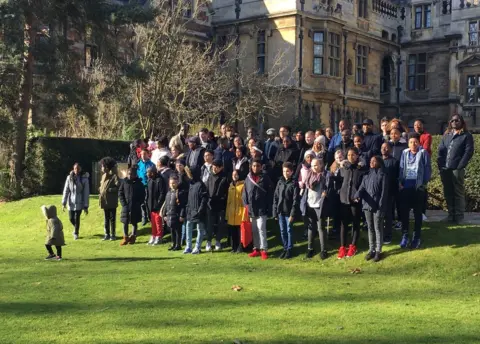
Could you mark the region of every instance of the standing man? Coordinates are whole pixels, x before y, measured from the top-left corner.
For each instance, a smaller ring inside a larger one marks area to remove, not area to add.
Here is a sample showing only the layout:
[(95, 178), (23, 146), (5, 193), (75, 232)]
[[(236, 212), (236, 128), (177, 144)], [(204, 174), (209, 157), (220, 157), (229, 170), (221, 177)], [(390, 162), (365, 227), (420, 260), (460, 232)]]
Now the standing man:
[(216, 150), (215, 148), (214, 155), (214, 159), (217, 160), (222, 161), (223, 170), (227, 177), (227, 180), (230, 180), (233, 169), (233, 161), (235, 154), (229, 150), (230, 143), (227, 138), (220, 138), (218, 141), (218, 146)]
[(424, 121), (421, 119), (416, 119), (414, 123), (414, 131), (418, 134), (420, 135), (420, 144), (430, 155), (431, 157), (432, 151), (432, 136), (428, 132), (424, 130)]
[(279, 132), (280, 141), (283, 143), (283, 140), (290, 135), (291, 129), (289, 126), (286, 126), (284, 125), (280, 127)]
[(335, 147), (336, 147), (341, 143), (342, 139), (342, 134), (341, 134), (345, 129), (349, 129), (348, 123), (344, 120), (342, 120), (339, 122), (338, 129), (339, 129), (337, 133), (331, 138), (330, 143), (328, 149), (329, 152), (334, 153)]
[(465, 169), (473, 155), (474, 151), (474, 141), (472, 136), (468, 131), (464, 120), (462, 116), (455, 114), (451, 119), (447, 130), (443, 137), (438, 149), (438, 157), (437, 162), (444, 190), (444, 195), (447, 203), (448, 213), (447, 221), (459, 224), (464, 221), (465, 203), (465, 190), (464, 185)]
[(188, 143), (188, 147), (189, 149), (186, 155), (186, 165), (191, 169), (198, 169), (198, 172), (204, 163), (204, 153), (205, 149), (200, 145), (200, 139), (197, 135), (189, 138)]
[(305, 134), (305, 143), (299, 153), (299, 158), (297, 164), (297, 166), (301, 164), (303, 161), (305, 154), (307, 151), (312, 149), (314, 143), (315, 137), (315, 133), (312, 131), (307, 131)]
[(378, 134), (373, 133), (373, 121), (367, 118), (363, 121), (362, 125), (362, 129), (364, 134), (364, 144), (366, 155), (366, 161), (369, 162), (371, 157), (378, 155), (380, 155), (381, 147), (383, 140), (383, 136)]
[[(148, 179), (147, 172), (150, 167), (154, 167), (155, 169), (155, 164), (151, 161), (149, 157), (149, 153), (147, 149), (143, 149), (141, 152), (140, 159), (137, 165), (138, 169), (137, 174), (143, 185), (146, 190), (147, 189), (148, 183)], [(141, 206), (142, 212), (142, 226), (145, 226), (148, 221), (149, 223), (149, 216), (145, 202), (143, 202)]]
[(275, 141), (276, 131), (274, 128), (271, 128), (266, 131), (267, 139), (265, 142), (264, 147), (265, 155), (267, 160), (269, 161), (273, 161), (275, 157), (276, 153), (278, 149), (278, 143)]

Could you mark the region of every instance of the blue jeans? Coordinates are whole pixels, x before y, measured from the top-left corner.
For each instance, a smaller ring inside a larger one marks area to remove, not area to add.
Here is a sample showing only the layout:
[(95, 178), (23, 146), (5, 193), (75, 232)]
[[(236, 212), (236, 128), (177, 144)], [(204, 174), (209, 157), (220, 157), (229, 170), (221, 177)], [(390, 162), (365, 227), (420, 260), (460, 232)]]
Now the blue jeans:
[(192, 240), (193, 230), (196, 229), (198, 233), (197, 235), (196, 246), (196, 247), (199, 251), (201, 248), (202, 240), (206, 233), (205, 224), (202, 222), (192, 222), (188, 221), (186, 225), (186, 247), (191, 249), (192, 247)]
[(292, 226), (290, 222), (289, 221), (289, 216), (282, 215), (278, 215), (279, 224), (280, 228), (280, 232), (284, 250), (290, 250), (293, 248), (292, 239)]

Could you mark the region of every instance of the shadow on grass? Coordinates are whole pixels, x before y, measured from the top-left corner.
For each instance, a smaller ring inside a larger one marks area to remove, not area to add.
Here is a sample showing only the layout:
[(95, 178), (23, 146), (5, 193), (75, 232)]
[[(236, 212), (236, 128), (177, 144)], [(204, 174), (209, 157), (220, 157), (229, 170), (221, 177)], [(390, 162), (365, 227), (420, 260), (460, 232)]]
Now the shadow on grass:
[(81, 259), (79, 260), (86, 261), (118, 261), (126, 262), (147, 261), (160, 261), (165, 260), (180, 259), (180, 257), (100, 257), (96, 258), (91, 258)]

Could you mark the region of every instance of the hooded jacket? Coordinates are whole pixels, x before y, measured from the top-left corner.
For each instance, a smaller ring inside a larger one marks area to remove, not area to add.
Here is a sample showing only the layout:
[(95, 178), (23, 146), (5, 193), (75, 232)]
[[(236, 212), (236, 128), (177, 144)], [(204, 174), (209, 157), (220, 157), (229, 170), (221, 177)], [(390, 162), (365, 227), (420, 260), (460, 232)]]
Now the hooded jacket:
[(208, 209), (215, 211), (215, 212), (224, 211), (226, 210), (227, 197), (228, 193), (228, 181), (224, 172), (223, 171), (215, 175), (212, 173), (208, 180), (206, 185), (207, 187), (209, 197), (208, 204)]
[(342, 204), (348, 205), (352, 204), (355, 195), (359, 188), (361, 184), (363, 177), (367, 171), (365, 168), (360, 168), (358, 164), (352, 164), (345, 162), (343, 167), (339, 170), (338, 178), (341, 180), (340, 195), (340, 200)]
[(287, 148), (281, 146), (277, 151), (274, 161), (274, 178), (279, 179), (282, 174), (282, 167), (283, 163), (288, 162), (293, 163), (295, 171), (299, 158), (299, 151), (297, 148), (296, 144), (292, 142), (292, 144)]
[(400, 161), (395, 159), (391, 156), (390, 155), (388, 159), (384, 159), (384, 165), (385, 165), (384, 169), (388, 182), (387, 181), (388, 187), (388, 197), (391, 197), (397, 195), (399, 190), (398, 183), (399, 171)]
[(67, 206), (69, 210), (73, 211), (77, 211), (89, 208), (89, 176), (88, 171), (78, 176), (72, 171), (67, 178), (65, 184), (63, 193), (62, 204), (63, 206)]
[(162, 215), (165, 219), (167, 225), (171, 227), (171, 226), (179, 223), (179, 218), (186, 218), (186, 209), (188, 198), (188, 190), (178, 188), (177, 190), (170, 189), (166, 195), (165, 204)]
[(227, 202), (226, 217), (228, 225), (235, 226), (240, 226), (243, 220), (248, 220), (244, 216), (245, 209), (243, 205), (242, 198), (242, 194), (244, 187), (245, 182), (242, 180), (238, 180), (235, 184), (232, 182), (229, 187), (228, 192)]
[(186, 164), (189, 168), (194, 169), (194, 168), (199, 169), (203, 166), (204, 162), (204, 155), (205, 149), (200, 146), (195, 148), (195, 150), (189, 150), (186, 155)]
[(118, 191), (120, 182), (115, 171), (109, 171), (108, 173), (104, 173), (102, 176), (99, 189), (99, 203), (101, 209), (116, 209), (118, 206)]
[(49, 206), (42, 206), (41, 209), (46, 219), (47, 227), (46, 225), (47, 233), (46, 238), (45, 245), (58, 246), (65, 246), (65, 243), (62, 223), (57, 216), (57, 211), (56, 206), (53, 205)]
[(297, 182), (291, 178), (287, 180), (282, 176), (278, 182), (275, 190), (273, 204), (273, 217), (276, 218), (280, 215), (296, 218), (299, 208), (299, 187)]
[(386, 209), (388, 192), (388, 179), (385, 173), (380, 169), (371, 169), (363, 178), (361, 184), (354, 197), (362, 199), (362, 209), (365, 211), (385, 213)]
[(389, 143), (392, 148), (391, 156), (397, 160), (398, 161), (400, 161), (402, 154), (402, 152), (406, 149), (408, 149), (408, 145), (406, 142), (402, 142), (402, 139), (397, 142), (390, 141)]
[(444, 135), (438, 149), (438, 155), (437, 162), (439, 170), (448, 169), (455, 170), (460, 169), (464, 169), (467, 165), (472, 157), (474, 152), (474, 142), (473, 137), (469, 132), (461, 131), (460, 134), (450, 132)]
[(270, 178), (264, 172), (257, 176), (259, 178), (256, 182), (254, 176), (250, 173), (247, 177), (244, 188), (242, 194), (242, 199), (244, 206), (248, 206), (248, 214), (250, 218), (253, 217), (268, 216), (270, 211), (271, 203), (268, 201), (272, 199), (268, 195), (272, 193), (272, 183)]
[(127, 224), (136, 224), (141, 221), (142, 217), (141, 205), (145, 202), (145, 188), (142, 183), (138, 177), (132, 180), (127, 178), (123, 179), (120, 185), (119, 190), (119, 200), (122, 207), (120, 219), (122, 223)]
[(367, 162), (369, 162), (371, 157), (376, 156), (374, 155), (379, 155), (381, 150), (381, 146), (383, 142), (383, 136), (379, 134), (371, 133), (365, 133), (364, 135), (364, 139), (363, 143), (365, 148)]
[(208, 194), (207, 189), (204, 183), (201, 180), (191, 181), (188, 194), (188, 200), (186, 208), (186, 218), (188, 222), (192, 222), (196, 223), (201, 222), (205, 222), (207, 206), (208, 198)]
[(146, 198), (147, 202), (146, 203), (149, 214), (151, 212), (159, 212), (160, 208), (161, 208), (165, 201), (165, 197), (167, 192), (167, 187), (164, 178), (160, 175), (158, 175), (154, 178), (149, 178), (148, 180), (147, 187), (146, 192), (147, 190)]

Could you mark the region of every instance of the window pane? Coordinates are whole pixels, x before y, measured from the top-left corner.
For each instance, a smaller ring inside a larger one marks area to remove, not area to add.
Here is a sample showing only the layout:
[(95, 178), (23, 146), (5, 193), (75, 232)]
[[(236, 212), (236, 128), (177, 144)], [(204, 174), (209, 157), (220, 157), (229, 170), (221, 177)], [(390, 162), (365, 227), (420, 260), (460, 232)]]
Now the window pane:
[(257, 68), (258, 74), (264, 74), (265, 72), (265, 57), (258, 57), (257, 60)]
[(257, 50), (257, 54), (261, 55), (265, 54), (265, 44), (258, 44), (257, 46), (258, 52)]
[(323, 45), (315, 45), (314, 48), (314, 55), (317, 56), (323, 56)]
[(415, 67), (417, 66), (413, 65), (409, 65), (408, 70), (408, 75), (415, 75), (415, 70), (416, 68)]
[(409, 55), (408, 63), (409, 65), (417, 63), (416, 62), (416, 55)]
[(367, 83), (367, 75), (366, 70), (363, 70), (363, 75), (362, 84), (366, 85)]
[(314, 74), (322, 74), (323, 72), (323, 59), (321, 58), (314, 58)]
[(475, 101), (475, 88), (468, 88), (467, 91), (467, 103), (474, 103)]
[(418, 85), (418, 89), (420, 90), (424, 90), (426, 88), (425, 81), (425, 75), (420, 75), (417, 77)]
[(470, 32), (477, 31), (478, 25), (477, 26), (478, 22), (470, 22), (469, 25), (469, 30)]
[(315, 32), (314, 35), (314, 42), (317, 43), (322, 43), (324, 40), (324, 33), (322, 32)]
[(258, 32), (258, 36), (257, 38), (258, 42), (265, 42), (265, 31), (263, 30)]
[[(475, 86), (476, 82), (476, 77), (474, 76), (467, 76), (467, 86)], [(480, 78), (479, 79), (480, 81)]]
[(469, 41), (470, 45), (476, 45), (477, 43), (478, 37), (478, 33), (470, 33), (469, 36)]
[(365, 68), (367, 67), (367, 59), (365, 58), (363, 58), (362, 64), (363, 62), (362, 67)]
[(416, 13), (415, 16), (415, 27), (416, 29), (420, 29), (422, 25), (422, 16), (421, 11), (420, 13)]
[(419, 54), (418, 57), (418, 61), (421, 62), (426, 62), (426, 53), (421, 53), (423, 54)]
[(418, 69), (417, 73), (421, 73), (419, 74), (425, 73), (426, 67), (426, 65), (424, 64), (418, 64)]
[(426, 28), (431, 27), (431, 12), (425, 12), (424, 25)]
[(359, 67), (357, 70), (357, 79), (356, 77), (357, 81), (356, 80), (357, 84), (361, 84), (361, 79), (362, 81), (361, 76), (361, 71), (362, 71)]

